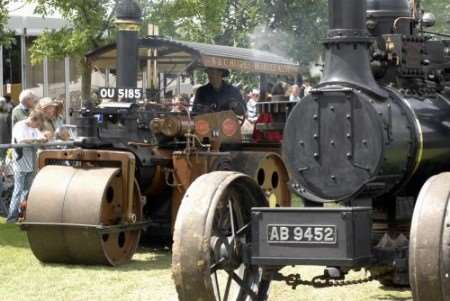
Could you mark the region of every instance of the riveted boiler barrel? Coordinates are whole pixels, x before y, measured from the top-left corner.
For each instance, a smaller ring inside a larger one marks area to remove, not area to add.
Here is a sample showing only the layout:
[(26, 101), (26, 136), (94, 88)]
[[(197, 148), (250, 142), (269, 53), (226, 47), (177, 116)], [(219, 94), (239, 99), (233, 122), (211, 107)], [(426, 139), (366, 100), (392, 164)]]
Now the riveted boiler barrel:
[[(316, 92), (304, 99), (293, 109), (287, 123), (283, 146), (284, 156), (298, 192), (306, 198), (322, 202), (349, 199), (364, 194), (374, 197), (384, 196), (394, 192), (407, 195), (414, 195), (427, 179), (434, 174), (450, 169), (450, 107), (447, 100), (438, 94), (434, 97), (420, 99), (412, 97), (407, 98), (392, 89), (386, 90), (389, 94), (388, 99), (378, 99), (355, 90), (342, 87), (333, 91)], [(297, 120), (302, 120), (301, 126)]]

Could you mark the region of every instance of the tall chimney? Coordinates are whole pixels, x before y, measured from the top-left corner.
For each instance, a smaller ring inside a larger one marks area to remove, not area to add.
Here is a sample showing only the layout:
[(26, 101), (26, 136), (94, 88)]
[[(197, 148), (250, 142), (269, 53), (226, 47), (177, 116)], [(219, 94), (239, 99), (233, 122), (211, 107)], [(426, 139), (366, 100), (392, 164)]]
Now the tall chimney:
[(329, 0), (329, 28), (325, 42), (324, 42), (326, 50), (324, 75), (319, 86), (338, 84), (336, 85), (349, 85), (358, 87), (381, 97), (387, 97), (387, 93), (379, 87), (374, 78), (370, 67), (369, 52), (369, 48), (372, 42), (366, 27), (366, 0)]
[(138, 65), (139, 61), (138, 52), (138, 34), (142, 20), (141, 19), (141, 9), (137, 3), (133, 0), (120, 0), (117, 9), (115, 25), (116, 25), (118, 30), (117, 41), (117, 88), (137, 88), (137, 83)]

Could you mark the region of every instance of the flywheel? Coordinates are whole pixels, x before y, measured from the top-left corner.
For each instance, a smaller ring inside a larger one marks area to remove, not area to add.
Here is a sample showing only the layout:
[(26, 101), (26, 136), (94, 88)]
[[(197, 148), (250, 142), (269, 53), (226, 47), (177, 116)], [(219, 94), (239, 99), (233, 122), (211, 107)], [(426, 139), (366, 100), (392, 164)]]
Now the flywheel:
[(420, 192), (414, 211), (410, 235), (409, 260), (409, 267), (410, 283), (415, 301), (445, 301), (450, 300), (450, 204), (449, 200), (450, 196), (450, 173), (442, 173), (431, 178), (425, 183)]
[(291, 207), (291, 194), (289, 188), (289, 175), (286, 167), (278, 154), (271, 152), (237, 152), (232, 154), (233, 169), (248, 175), (254, 178), (265, 194), (269, 202), (269, 207)]
[(255, 206), (268, 206), (264, 195), (258, 186), (250, 177), (234, 172), (213, 172), (198, 178), (187, 190), (178, 213), (175, 226), (172, 265), (172, 272), (180, 301), (205, 300), (266, 300), (270, 283), (269, 277), (264, 277), (264, 272), (260, 267), (252, 265), (244, 260), (246, 250), (251, 239), (250, 223), (251, 217), (251, 208)]
[[(26, 218), (24, 225), (32, 251), (40, 261), (54, 263), (91, 264), (117, 265), (128, 262), (135, 252), (139, 241), (140, 233), (139, 229), (130, 230), (120, 226), (124, 220), (123, 183), (120, 168), (77, 168), (66, 166), (49, 166), (44, 167), (37, 175), (31, 188), (27, 204)], [(139, 189), (135, 184), (132, 211), (138, 221), (142, 218)]]

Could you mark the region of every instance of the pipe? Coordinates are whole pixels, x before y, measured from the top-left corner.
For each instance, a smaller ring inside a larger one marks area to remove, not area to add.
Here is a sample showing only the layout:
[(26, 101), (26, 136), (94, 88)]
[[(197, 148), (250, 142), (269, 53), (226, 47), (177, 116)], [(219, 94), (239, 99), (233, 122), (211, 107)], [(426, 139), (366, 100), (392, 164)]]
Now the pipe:
[[(135, 0), (121, 0), (117, 8), (115, 23), (118, 29), (117, 40), (117, 88), (137, 88), (137, 81), (139, 62), (139, 54), (138, 56), (139, 43), (138, 34), (140, 29), (142, 13), (141, 9)], [(132, 99), (122, 99), (131, 103)]]
[(324, 44), (326, 49), (324, 75), (318, 87), (324, 86), (335, 85), (357, 87), (383, 98), (387, 97), (387, 92), (380, 88), (374, 79), (370, 65), (370, 59), (369, 48), (372, 42), (367, 31), (366, 24), (366, 1), (356, 0), (329, 0), (329, 22), (330, 26), (328, 31), (327, 38)]

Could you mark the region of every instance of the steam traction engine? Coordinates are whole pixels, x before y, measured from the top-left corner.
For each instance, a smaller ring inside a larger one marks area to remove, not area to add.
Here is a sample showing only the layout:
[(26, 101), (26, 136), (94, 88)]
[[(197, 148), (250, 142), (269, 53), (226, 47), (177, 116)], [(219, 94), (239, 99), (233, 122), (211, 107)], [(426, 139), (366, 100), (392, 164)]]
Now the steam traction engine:
[[(304, 284), (318, 287), (356, 283), (377, 279), (385, 283), (411, 285), (415, 300), (450, 300), (450, 239), (449, 226), (450, 164), (450, 110), (448, 94), (450, 75), (450, 43), (423, 32), (424, 27), (430, 25), (430, 15), (423, 15), (418, 7), (405, 0), (329, 0), (329, 30), (324, 43), (326, 54), (324, 76), (317, 88), (294, 107), (286, 124), (283, 140), (283, 155), (291, 176), (295, 192), (313, 206), (301, 208), (268, 208), (264, 195), (251, 178), (235, 172), (215, 172), (202, 176), (193, 183), (184, 196), (175, 227), (173, 254), (173, 274), (180, 300), (265, 300), (271, 280), (283, 280), (293, 287)], [(325, 265), (325, 272), (311, 281), (302, 279), (300, 275), (283, 275), (278, 271), (286, 265)], [(373, 276), (355, 281), (345, 281), (346, 271), (363, 268), (368, 268)]]
[[(117, 22), (118, 30), (117, 57), (118, 89), (103, 89), (103, 95), (110, 95), (115, 101), (95, 106), (89, 103), (81, 110), (78, 122), (78, 134), (83, 138), (75, 143), (75, 148), (63, 150), (47, 150), (40, 153), (38, 163), (39, 171), (33, 183), (28, 200), (26, 218), (21, 227), (26, 230), (32, 251), (38, 259), (44, 262), (117, 265), (128, 262), (132, 257), (142, 236), (148, 239), (171, 242), (172, 229), (182, 197), (189, 186), (200, 175), (217, 170), (234, 170), (250, 175), (258, 182), (272, 206), (290, 206), (290, 194), (287, 184), (289, 180), (288, 174), (279, 155), (280, 144), (266, 145), (242, 142), (241, 132), (242, 118), (231, 110), (192, 116), (189, 112), (173, 113), (160, 109), (150, 108), (134, 99), (143, 94), (142, 90), (136, 88), (139, 44), (137, 39), (140, 19), (140, 9), (134, 1), (126, 0), (119, 3)], [(171, 42), (185, 51), (187, 47)]]

